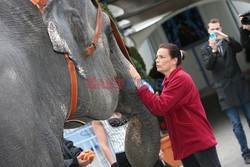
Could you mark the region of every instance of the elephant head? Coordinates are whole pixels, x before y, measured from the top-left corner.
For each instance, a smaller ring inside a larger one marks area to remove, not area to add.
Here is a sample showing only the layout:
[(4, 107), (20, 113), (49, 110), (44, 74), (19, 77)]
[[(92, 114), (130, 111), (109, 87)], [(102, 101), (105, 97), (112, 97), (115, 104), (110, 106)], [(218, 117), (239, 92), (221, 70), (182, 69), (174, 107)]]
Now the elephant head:
[(92, 119), (108, 119), (116, 110), (131, 119), (127, 133), (126, 146), (126, 154), (133, 167), (152, 167), (158, 157), (159, 145), (159, 130), (157, 121), (143, 105), (136, 94), (136, 90), (130, 85), (129, 61), (123, 55), (113, 35), (109, 17), (102, 11), (102, 24), (98, 41), (95, 50), (91, 56), (87, 56), (85, 51), (91, 42), (95, 33), (98, 10), (91, 1), (75, 0), (52, 0), (48, 2), (42, 15), (30, 1), (16, 0), (6, 0), (0, 2), (1, 9), (0, 14), (0, 34), (0, 66), (1, 72), (0, 81), (1, 85), (0, 89), (1, 95), (0, 105), (1, 109), (0, 126), (1, 139), (2, 152), (0, 154), (0, 163), (5, 166), (30, 166), (36, 164), (43, 166), (62, 166), (61, 142), (64, 125), (70, 106), (70, 78), (64, 54), (68, 53), (75, 66), (77, 72), (78, 90), (77, 106), (74, 117), (88, 121)]

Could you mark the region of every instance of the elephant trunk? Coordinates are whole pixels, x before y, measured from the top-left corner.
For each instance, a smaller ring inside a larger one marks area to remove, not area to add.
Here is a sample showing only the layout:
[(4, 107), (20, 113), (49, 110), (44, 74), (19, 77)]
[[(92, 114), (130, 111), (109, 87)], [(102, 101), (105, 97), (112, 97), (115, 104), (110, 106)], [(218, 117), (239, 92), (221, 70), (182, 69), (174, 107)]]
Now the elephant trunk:
[(142, 112), (138, 113), (130, 119), (129, 125), (127, 131), (125, 142), (125, 149), (126, 155), (130, 163), (133, 167), (153, 167), (156, 162), (159, 158), (160, 142), (160, 130), (158, 121), (156, 117), (152, 115), (151, 114), (144, 106), (140, 106), (143, 108)]

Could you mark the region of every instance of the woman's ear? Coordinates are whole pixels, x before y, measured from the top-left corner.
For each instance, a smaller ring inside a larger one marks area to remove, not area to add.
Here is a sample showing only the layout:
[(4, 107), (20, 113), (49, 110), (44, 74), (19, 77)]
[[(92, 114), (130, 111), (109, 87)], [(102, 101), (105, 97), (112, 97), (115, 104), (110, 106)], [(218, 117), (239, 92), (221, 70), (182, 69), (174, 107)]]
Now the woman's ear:
[(178, 58), (176, 57), (172, 59), (173, 64), (176, 65), (177, 65), (178, 61)]

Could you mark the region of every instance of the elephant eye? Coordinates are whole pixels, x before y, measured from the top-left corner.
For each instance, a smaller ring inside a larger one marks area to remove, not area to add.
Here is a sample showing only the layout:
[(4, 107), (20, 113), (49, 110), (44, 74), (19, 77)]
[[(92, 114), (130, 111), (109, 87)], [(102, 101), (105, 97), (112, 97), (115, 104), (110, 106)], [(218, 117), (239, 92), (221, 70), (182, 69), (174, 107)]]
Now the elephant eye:
[(110, 54), (115, 53), (118, 51), (116, 50), (120, 48), (117, 47), (118, 45), (115, 38), (113, 34), (113, 30), (110, 25), (106, 28), (105, 32), (107, 40), (108, 43), (107, 43), (109, 51)]
[(109, 35), (111, 35), (113, 32), (112, 28), (110, 27), (112, 26), (108, 26), (106, 30), (106, 34)]
[(105, 31), (106, 32), (104, 32), (106, 36), (108, 41), (110, 42), (112, 38), (113, 32), (112, 28), (110, 27), (112, 26), (108, 26)]

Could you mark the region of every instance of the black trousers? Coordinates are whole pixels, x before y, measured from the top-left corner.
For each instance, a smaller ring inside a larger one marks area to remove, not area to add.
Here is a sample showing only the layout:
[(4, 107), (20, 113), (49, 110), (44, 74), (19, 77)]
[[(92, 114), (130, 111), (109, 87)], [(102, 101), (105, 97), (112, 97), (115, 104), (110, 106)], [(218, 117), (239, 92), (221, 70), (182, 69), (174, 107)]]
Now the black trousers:
[[(132, 167), (129, 162), (126, 156), (125, 152), (121, 153), (118, 153), (114, 156), (116, 156), (117, 163), (118, 163), (120, 167)], [(162, 160), (157, 160), (155, 165), (153, 166), (156, 167), (166, 167), (164, 166), (168, 167), (168, 166), (163, 164), (161, 161)]]
[(221, 167), (221, 164), (220, 164), (216, 149), (215, 145), (214, 147), (208, 148), (208, 149), (197, 152), (183, 159), (182, 158), (182, 163), (184, 167)]
[[(132, 167), (129, 162), (125, 154), (125, 152), (121, 153), (117, 153), (116, 155), (117, 163), (118, 163), (120, 167)], [(154, 166), (155, 167), (165, 167), (165, 166), (159, 159)]]
[(132, 167), (129, 162), (125, 154), (125, 152), (121, 152), (123, 153), (117, 153), (116, 156), (117, 163), (118, 163), (120, 167)]

